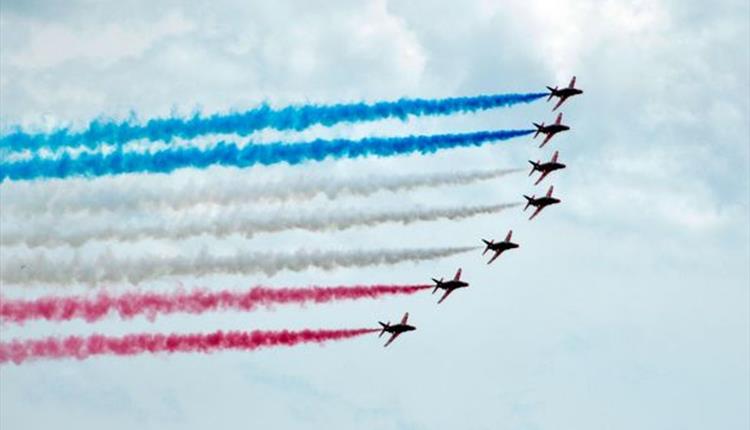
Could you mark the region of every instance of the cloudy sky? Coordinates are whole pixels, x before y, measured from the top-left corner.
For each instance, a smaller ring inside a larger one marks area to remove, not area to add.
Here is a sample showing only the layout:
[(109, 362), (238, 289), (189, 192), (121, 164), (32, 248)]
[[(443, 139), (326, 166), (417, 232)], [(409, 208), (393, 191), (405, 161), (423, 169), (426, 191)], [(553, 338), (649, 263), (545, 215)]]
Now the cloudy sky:
[[(325, 345), (260, 351), (38, 362), (0, 367), (0, 427), (4, 430), (61, 427), (84, 429), (202, 429), (208, 427), (427, 429), (458, 428), (577, 429), (746, 429), (750, 424), (750, 228), (748, 221), (750, 130), (750, 11), (747, 1), (615, 1), (581, 0), (506, 2), (493, 1), (165, 2), (53, 2), (4, 0), (0, 5), (0, 128), (45, 131), (65, 126), (82, 127), (94, 118), (134, 119), (238, 111), (266, 102), (276, 105), (541, 91), (545, 85), (565, 85), (574, 73), (586, 94), (568, 101), (562, 110), (573, 130), (552, 140), (542, 151), (527, 137), (480, 148), (451, 150), (432, 155), (338, 161), (240, 170), (184, 171), (168, 176), (128, 175), (107, 183), (125, 193), (133, 183), (199, 184), (212, 174), (242, 183), (298, 177), (344, 180), (379, 175), (499, 168), (525, 168), (527, 159), (546, 159), (556, 148), (568, 168), (547, 178), (564, 202), (530, 223), (520, 209), (463, 220), (357, 228), (335, 233), (286, 232), (247, 239), (199, 237), (176, 242), (156, 240), (88, 244), (78, 251), (84, 260), (106, 251), (129, 257), (147, 251), (355, 249), (476, 245), (482, 237), (502, 238), (510, 227), (521, 247), (488, 267), (478, 252), (424, 263), (329, 271), (282, 272), (274, 276), (161, 279), (140, 288), (169, 289), (177, 285), (240, 289), (258, 283), (277, 285), (426, 282), (430, 277), (450, 276), (460, 265), (472, 285), (437, 307), (431, 295), (242, 313), (226, 313), (87, 323), (1, 325), (2, 340), (61, 334), (212, 331), (217, 329), (367, 327), (409, 311), (417, 328), (385, 350), (374, 336)], [(263, 131), (251, 137), (256, 141), (442, 133), (527, 127), (531, 121), (552, 121), (551, 105), (541, 102), (476, 114), (312, 128), (298, 133)], [(544, 192), (521, 173), (469, 186), (280, 205), (282, 211), (355, 211), (518, 202), (522, 193)], [(4, 296), (37, 296), (51, 290), (2, 285)], [(23, 184), (5, 182), (0, 191), (10, 205)], [(2, 259), (29, 251), (20, 246), (3, 246)], [(14, 214), (3, 211), (3, 224), (10, 227)]]

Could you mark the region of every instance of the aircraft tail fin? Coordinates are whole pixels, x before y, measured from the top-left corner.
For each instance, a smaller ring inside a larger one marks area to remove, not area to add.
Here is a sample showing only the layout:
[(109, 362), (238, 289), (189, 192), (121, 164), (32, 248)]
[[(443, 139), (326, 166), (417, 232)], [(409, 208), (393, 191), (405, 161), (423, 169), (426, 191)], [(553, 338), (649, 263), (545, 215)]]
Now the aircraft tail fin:
[(541, 125), (536, 123), (531, 123), (536, 127), (536, 131), (533, 137), (535, 139), (539, 134), (544, 126), (544, 121)]
[(546, 87), (550, 92), (549, 96), (548, 97), (547, 102), (549, 102), (552, 98), (557, 90), (557, 87), (553, 88), (549, 86), (546, 86)]
[(534, 161), (530, 160), (527, 161), (532, 165), (532, 168), (528, 176), (530, 176), (538, 169), (540, 161), (539, 160), (535, 163)]
[(389, 327), (389, 323), (385, 323), (378, 321), (378, 322), (382, 327), (381, 331), (380, 332), (378, 337), (383, 337), (381, 336), (385, 333), (386, 329), (387, 328)]
[(530, 197), (526, 195), (523, 195), (523, 196), (527, 201), (527, 202), (523, 210), (524, 211), (526, 211), (531, 204), (534, 198), (534, 196)]
[(486, 244), (486, 247), (482, 254), (483, 256), (487, 253), (486, 252), (490, 250), (490, 245), (494, 244), (492, 240), (488, 241), (484, 239), (481, 240)]
[(436, 284), (433, 290), (432, 294), (434, 294), (439, 289), (439, 285), (440, 285), (442, 281), (434, 278), (432, 278), (432, 281)]

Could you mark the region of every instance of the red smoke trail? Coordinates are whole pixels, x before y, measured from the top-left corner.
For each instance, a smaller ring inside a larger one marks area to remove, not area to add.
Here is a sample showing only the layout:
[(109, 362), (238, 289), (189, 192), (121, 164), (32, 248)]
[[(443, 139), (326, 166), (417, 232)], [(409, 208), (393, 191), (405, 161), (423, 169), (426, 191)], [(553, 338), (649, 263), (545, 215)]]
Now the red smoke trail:
[(18, 323), (33, 319), (43, 319), (51, 321), (63, 321), (78, 318), (91, 322), (101, 319), (112, 311), (116, 311), (124, 320), (142, 314), (152, 319), (159, 314), (182, 312), (197, 314), (210, 311), (231, 309), (245, 311), (251, 311), (258, 307), (292, 303), (303, 304), (309, 302), (321, 303), (338, 300), (368, 298), (376, 298), (387, 295), (411, 294), (431, 287), (427, 285), (373, 285), (369, 286), (308, 287), (298, 288), (277, 288), (257, 287), (241, 292), (226, 291), (213, 292), (202, 290), (197, 290), (190, 292), (178, 291), (170, 293), (156, 293), (136, 292), (113, 296), (103, 293), (93, 297), (79, 296), (59, 297), (51, 296), (30, 300), (0, 298), (0, 320)]
[(253, 350), (266, 347), (293, 346), (303, 343), (321, 343), (347, 339), (370, 333), (377, 332), (381, 329), (362, 329), (279, 331), (224, 332), (220, 331), (208, 334), (140, 334), (112, 337), (96, 334), (87, 337), (73, 336), (62, 338), (51, 337), (39, 340), (14, 340), (10, 342), (0, 342), (0, 364), (11, 362), (20, 364), (26, 361), (45, 358), (51, 359), (76, 358), (80, 360), (97, 355), (108, 355), (129, 356), (150, 353), (166, 352), (170, 353), (181, 352), (196, 352), (209, 353), (221, 350)]

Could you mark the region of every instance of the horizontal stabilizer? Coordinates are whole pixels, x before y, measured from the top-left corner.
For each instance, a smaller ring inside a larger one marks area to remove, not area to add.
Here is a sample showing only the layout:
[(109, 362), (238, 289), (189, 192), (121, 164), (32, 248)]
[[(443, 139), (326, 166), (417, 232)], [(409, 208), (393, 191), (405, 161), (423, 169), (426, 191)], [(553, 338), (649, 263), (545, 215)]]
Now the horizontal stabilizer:
[(527, 203), (524, 208), (523, 211), (526, 211), (531, 204), (535, 197), (534, 196), (530, 197), (525, 195), (522, 196), (527, 200)]
[(386, 328), (388, 328), (389, 324), (390, 323), (385, 323), (378, 321), (378, 323), (382, 326), (382, 330), (380, 332), (378, 337), (382, 337), (382, 335), (386, 332)]
[(531, 123), (536, 127), (536, 131), (533, 137), (534, 139), (538, 136), (541, 131), (542, 127), (544, 127), (544, 121), (541, 125), (536, 123)]
[(490, 250), (490, 246), (493, 244), (493, 241), (488, 241), (484, 239), (481, 240), (486, 244), (486, 247), (482, 254), (483, 256), (487, 253), (486, 252)]
[(539, 162), (536, 163), (530, 160), (527, 161), (532, 165), (532, 168), (528, 176), (530, 176), (537, 170), (539, 166), (538, 164)]
[(557, 87), (553, 88), (548, 86), (545, 87), (550, 91), (550, 93), (548, 97), (547, 102), (549, 102), (555, 94), (556, 90), (557, 92)]

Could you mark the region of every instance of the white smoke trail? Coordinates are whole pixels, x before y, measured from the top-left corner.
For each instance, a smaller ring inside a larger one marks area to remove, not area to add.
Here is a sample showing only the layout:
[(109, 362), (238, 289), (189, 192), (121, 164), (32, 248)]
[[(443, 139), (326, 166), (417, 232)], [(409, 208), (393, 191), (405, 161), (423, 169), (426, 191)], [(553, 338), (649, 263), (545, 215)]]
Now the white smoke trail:
[(375, 175), (336, 178), (312, 175), (302, 173), (273, 180), (258, 181), (257, 172), (225, 168), (215, 168), (198, 178), (187, 175), (176, 174), (168, 181), (154, 180), (154, 176), (134, 175), (119, 177), (105, 177), (94, 179), (74, 179), (42, 181), (21, 181), (3, 184), (0, 191), (4, 212), (22, 217), (47, 213), (58, 215), (81, 212), (93, 213), (123, 211), (143, 211), (164, 209), (181, 210), (204, 204), (223, 206), (254, 201), (280, 202), (311, 199), (321, 194), (331, 199), (345, 196), (367, 196), (380, 191), (397, 192), (429, 187), (463, 185), (498, 178), (522, 169), (507, 169), (400, 175), (395, 176)]
[(193, 276), (198, 277), (220, 273), (224, 274), (245, 275), (261, 273), (271, 276), (283, 270), (300, 271), (313, 267), (328, 270), (347, 267), (359, 267), (379, 265), (391, 265), (404, 262), (415, 262), (442, 258), (473, 250), (477, 247), (448, 247), (439, 248), (359, 250), (341, 251), (299, 250), (293, 253), (282, 254), (267, 252), (239, 252), (232, 255), (210, 255), (205, 248), (195, 256), (175, 256), (145, 255), (134, 258), (116, 258), (109, 249), (97, 256), (85, 259), (78, 253), (66, 261), (58, 261), (42, 252), (24, 256), (13, 255), (0, 259), (0, 279), (1, 283), (26, 286), (42, 284), (51, 285), (72, 285), (79, 284), (93, 286), (109, 283), (125, 282), (135, 284), (152, 279), (174, 276)]
[(138, 219), (131, 217), (110, 217), (95, 219), (86, 217), (75, 219), (46, 216), (26, 222), (20, 220), (14, 223), (5, 220), (0, 237), (3, 246), (23, 244), (29, 247), (46, 247), (62, 245), (78, 247), (87, 242), (113, 240), (128, 242), (144, 239), (162, 239), (179, 240), (202, 235), (208, 235), (220, 238), (235, 234), (250, 238), (257, 234), (279, 232), (292, 229), (299, 229), (316, 232), (342, 230), (358, 226), (370, 226), (391, 222), (406, 224), (422, 221), (434, 221), (440, 219), (457, 220), (480, 215), (494, 213), (519, 205), (519, 203), (464, 207), (417, 209), (371, 213), (354, 210), (339, 209), (334, 212), (323, 213), (318, 211), (305, 214), (285, 209), (275, 213), (257, 214), (241, 209), (223, 210), (211, 216), (202, 213), (187, 215), (183, 213), (149, 214)]

